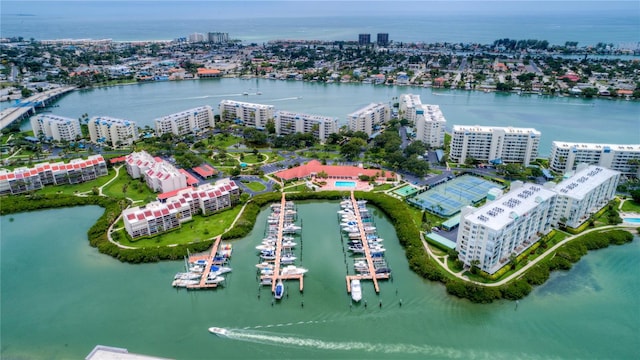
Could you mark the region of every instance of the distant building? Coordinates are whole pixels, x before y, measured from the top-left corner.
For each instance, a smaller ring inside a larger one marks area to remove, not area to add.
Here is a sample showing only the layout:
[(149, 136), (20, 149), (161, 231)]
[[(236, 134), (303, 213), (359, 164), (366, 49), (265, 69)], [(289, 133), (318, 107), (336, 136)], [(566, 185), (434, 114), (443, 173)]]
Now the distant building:
[(184, 188), (187, 186), (187, 180), (185, 175), (168, 162), (158, 157), (153, 157), (144, 150), (139, 152), (134, 152), (126, 156), (125, 160), (125, 164), (128, 174), (135, 179), (143, 177), (147, 185), (152, 191), (164, 193)]
[(477, 126), (470, 126), (454, 125), (450, 147), (449, 159), (455, 163), (464, 164), (469, 157), (477, 161), (500, 163), (521, 163), (526, 166), (537, 157), (541, 133), (533, 128), (524, 128)]
[(420, 108), (416, 112), (416, 118), (415, 122), (416, 132), (416, 140), (420, 140), (427, 146), (433, 148), (440, 148), (444, 146), (444, 142), (446, 126), (446, 121), (438, 105), (421, 104)]
[(212, 106), (206, 105), (165, 116), (154, 120), (156, 127), (156, 133), (158, 137), (166, 133), (171, 133), (180, 136), (192, 133), (196, 133), (204, 130), (214, 128), (214, 116)]
[(207, 183), (196, 188), (190, 187), (176, 190), (159, 196), (160, 200), (152, 202), (144, 206), (125, 209), (122, 213), (126, 232), (133, 238), (144, 236), (151, 236), (179, 227), (184, 222), (191, 220), (194, 214), (200, 214), (207, 215), (231, 207), (239, 201), (240, 189), (233, 181), (222, 180), (214, 184)]
[(399, 107), (400, 117), (408, 120), (416, 127), (416, 140), (420, 140), (430, 147), (435, 148), (439, 148), (444, 146), (444, 138), (446, 127), (446, 121), (438, 105), (434, 105), (422, 104), (419, 95), (411, 94), (402, 94), (399, 99)]
[(588, 165), (583, 163), (579, 165), (575, 174), (559, 183), (554, 188), (558, 195), (557, 203), (554, 213), (554, 223), (563, 224), (570, 227), (577, 228), (583, 223), (588, 220), (589, 216), (597, 212), (615, 197), (616, 189), (620, 179), (620, 174), (619, 172), (598, 166)]
[(353, 131), (362, 131), (370, 136), (379, 128), (381, 124), (388, 122), (390, 119), (390, 108), (388, 104), (380, 103), (372, 103), (367, 106), (347, 115), (349, 129)]
[(229, 37), (228, 33), (218, 32), (210, 32), (208, 33), (207, 34), (207, 39), (209, 43), (217, 43), (215, 44), (225, 43), (229, 42)]
[(581, 163), (586, 163), (600, 166), (620, 172), (626, 176), (640, 177), (640, 144), (627, 145), (613, 144), (573, 143), (567, 142), (553, 141), (549, 163), (549, 167), (553, 170), (559, 172), (565, 172), (574, 170)]
[(484, 206), (477, 208), (468, 206), (462, 209), (456, 245), (460, 260), (468, 267), (475, 265), (490, 275), (509, 263), (511, 255), (517, 256), (525, 251), (551, 229), (555, 203), (556, 193), (548, 188), (533, 184), (524, 184), (516, 180), (509, 192), (493, 201), (487, 202)]
[(219, 105), (219, 111), (222, 121), (230, 121), (243, 124), (247, 126), (251, 126), (260, 129), (264, 129), (268, 120), (274, 119), (274, 115), (275, 109), (273, 105), (267, 105), (227, 100), (222, 100)]
[(82, 137), (82, 134), (79, 120), (65, 117), (47, 114), (43, 114), (32, 118), (31, 123), (32, 128), (35, 137), (40, 137), (40, 134), (46, 138), (56, 141), (74, 141)]
[(377, 36), (377, 44), (380, 46), (387, 46), (389, 43), (389, 34), (387, 33), (378, 33)]
[(114, 118), (103, 116), (98, 116), (90, 119), (88, 123), (88, 128), (91, 141), (95, 143), (106, 144), (114, 147), (122, 145), (130, 145), (138, 139), (137, 127), (135, 122), (128, 120)]
[(204, 42), (205, 40), (205, 35), (201, 33), (193, 33), (188, 36), (188, 38), (189, 42), (194, 43)]
[(370, 34), (359, 34), (358, 39), (358, 44), (361, 45), (367, 45), (371, 43)]
[(329, 134), (338, 132), (338, 122), (337, 118), (284, 111), (278, 111), (275, 115), (275, 119), (276, 133), (279, 135), (285, 135), (295, 133), (311, 133), (322, 142), (324, 142)]
[(100, 155), (93, 155), (85, 159), (74, 159), (67, 163), (59, 162), (51, 164), (47, 162), (38, 164), (31, 168), (21, 167), (11, 171), (0, 169), (0, 195), (13, 194), (17, 194), (40, 189), (47, 185), (75, 184), (89, 181), (108, 174), (107, 166), (104, 158)]

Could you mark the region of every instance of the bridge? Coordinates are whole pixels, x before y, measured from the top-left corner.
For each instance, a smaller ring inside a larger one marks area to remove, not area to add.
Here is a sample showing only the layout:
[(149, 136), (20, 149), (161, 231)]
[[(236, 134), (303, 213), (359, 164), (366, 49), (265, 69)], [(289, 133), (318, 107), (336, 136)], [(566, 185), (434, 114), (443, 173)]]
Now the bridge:
[(36, 113), (36, 108), (41, 108), (46, 107), (49, 102), (55, 100), (59, 97), (75, 89), (73, 86), (67, 86), (49, 90), (44, 92), (38, 93), (28, 98), (22, 100), (18, 103), (11, 107), (4, 109), (0, 112), (0, 131), (14, 122)]

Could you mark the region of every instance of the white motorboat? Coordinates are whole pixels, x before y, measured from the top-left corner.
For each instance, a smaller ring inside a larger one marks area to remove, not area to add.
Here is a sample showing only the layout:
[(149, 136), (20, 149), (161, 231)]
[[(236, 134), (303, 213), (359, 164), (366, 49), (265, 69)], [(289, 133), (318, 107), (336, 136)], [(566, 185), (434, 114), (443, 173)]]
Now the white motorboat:
[(284, 248), (292, 248), (296, 246), (297, 244), (296, 242), (292, 241), (283, 241), (281, 245)]
[(202, 275), (201, 273), (191, 272), (179, 272), (174, 276), (174, 280), (195, 280), (200, 279)]
[(362, 298), (362, 291), (361, 284), (359, 279), (352, 279), (351, 282), (351, 295), (352, 299), (356, 302), (359, 302)]
[(223, 337), (225, 337), (229, 335), (229, 330), (225, 329), (226, 328), (215, 327), (211, 327), (207, 330), (210, 332), (216, 335)]
[(289, 265), (284, 267), (281, 271), (281, 275), (300, 275), (304, 274), (309, 271), (308, 270), (308, 269), (291, 265)]
[(218, 284), (224, 281), (225, 279), (225, 278), (221, 276), (217, 276), (213, 278), (209, 278), (204, 282), (207, 284)]
[(272, 268), (275, 266), (271, 263), (267, 262), (262, 262), (258, 264), (256, 264), (256, 266), (257, 268), (262, 269), (268, 268)]
[(255, 246), (256, 250), (263, 251), (274, 251), (276, 250), (275, 246), (271, 245), (267, 245), (263, 244), (261, 245)]
[(282, 280), (279, 280), (275, 287), (274, 296), (275, 299), (278, 300), (282, 299), (285, 290), (283, 285)]
[(280, 259), (282, 265), (283, 264), (290, 264), (294, 263), (297, 258), (292, 254), (283, 254)]
[(195, 285), (199, 284), (199, 281), (197, 280), (188, 280), (178, 279), (173, 281), (172, 286), (177, 287), (186, 287), (190, 285)]

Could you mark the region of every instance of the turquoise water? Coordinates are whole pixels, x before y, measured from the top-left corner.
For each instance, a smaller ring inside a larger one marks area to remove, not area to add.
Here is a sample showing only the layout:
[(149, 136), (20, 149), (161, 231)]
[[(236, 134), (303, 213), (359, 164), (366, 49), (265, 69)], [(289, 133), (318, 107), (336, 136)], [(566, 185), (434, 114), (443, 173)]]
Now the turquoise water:
[(631, 223), (640, 223), (640, 218), (623, 218), (624, 222)]
[[(554, 273), (548, 282), (517, 303), (511, 302), (477, 305), (448, 296), (442, 284), (423, 280), (411, 272), (390, 223), (372, 208), (378, 233), (385, 241), (386, 257), (393, 272), (393, 281), (381, 282), (381, 294), (376, 296), (370, 282), (363, 282), (363, 297), (370, 305), (349, 307), (345, 278), (346, 268), (336, 212), (340, 208), (337, 202), (298, 203), (300, 221), (303, 227), (299, 265), (308, 268), (303, 295), (297, 291), (298, 283), (287, 283), (289, 296), (273, 306), (270, 291), (258, 291), (255, 265), (258, 261), (254, 247), (262, 240), (269, 210), (261, 211), (255, 229), (245, 238), (234, 242), (234, 251), (226, 287), (212, 291), (189, 292), (172, 288), (170, 282), (183, 265), (181, 261), (134, 265), (121, 263), (88, 246), (85, 232), (103, 211), (98, 207), (83, 207), (1, 216), (0, 301), (1, 359), (83, 359), (96, 344), (124, 347), (133, 352), (179, 359), (283, 359), (321, 359), (330, 358), (397, 359), (566, 359), (583, 358), (634, 359), (640, 357), (640, 283), (637, 276), (640, 271), (640, 241), (589, 253), (569, 272)], [(233, 329), (231, 338), (225, 339), (209, 334), (207, 330), (211, 325)]]
[[(448, 123), (448, 129), (454, 124), (467, 125), (531, 127), (541, 130), (540, 156), (549, 155), (552, 140), (622, 144), (637, 144), (640, 127), (640, 102), (574, 98), (568, 97), (521, 96), (514, 94), (433, 90), (429, 88), (388, 86), (377, 86), (366, 84), (346, 84), (340, 83), (326, 84), (295, 81), (281, 81), (261, 79), (244, 80), (238, 79), (214, 79), (199, 81), (178, 81), (142, 84), (76, 91), (65, 96), (55, 104), (60, 106), (50, 110), (54, 114), (78, 119), (84, 112), (91, 116), (107, 115), (136, 121), (139, 127), (154, 126), (154, 118), (199, 106), (210, 105), (216, 109), (221, 100), (228, 99), (274, 105), (278, 109), (337, 117), (340, 125), (346, 124), (346, 115), (372, 102), (390, 102), (401, 94), (409, 93), (420, 94), (423, 103), (439, 105)], [(242, 96), (249, 88), (252, 95), (258, 88), (263, 95)], [(21, 127), (30, 130), (30, 123), (26, 119)]]
[(356, 187), (356, 183), (352, 181), (335, 181), (335, 186), (338, 187), (347, 187), (354, 188)]

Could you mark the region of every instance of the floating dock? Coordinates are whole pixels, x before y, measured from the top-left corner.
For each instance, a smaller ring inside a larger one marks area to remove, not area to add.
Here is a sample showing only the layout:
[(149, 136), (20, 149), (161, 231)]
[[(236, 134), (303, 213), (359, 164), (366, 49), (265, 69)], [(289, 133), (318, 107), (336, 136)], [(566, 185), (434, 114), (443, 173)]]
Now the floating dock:
[(274, 266), (272, 275), (264, 275), (260, 277), (261, 281), (270, 280), (271, 282), (271, 288), (272, 292), (275, 292), (275, 287), (279, 279), (280, 280), (299, 280), (299, 288), (302, 293), (304, 284), (303, 280), (304, 274), (281, 275), (281, 261), (282, 245), (285, 222), (285, 217), (287, 213), (286, 208), (286, 194), (282, 193), (279, 216), (277, 226), (275, 255)]
[(367, 235), (364, 226), (357, 201), (352, 190), (350, 198), (353, 210), (356, 220), (364, 253), (368, 268), (369, 273), (367, 275), (363, 274), (357, 275), (346, 275), (347, 292), (351, 294), (351, 279), (372, 280), (373, 282), (376, 293), (380, 292), (378, 281), (378, 279), (387, 279), (390, 277), (389, 273), (377, 274), (371, 254), (368, 243)]

